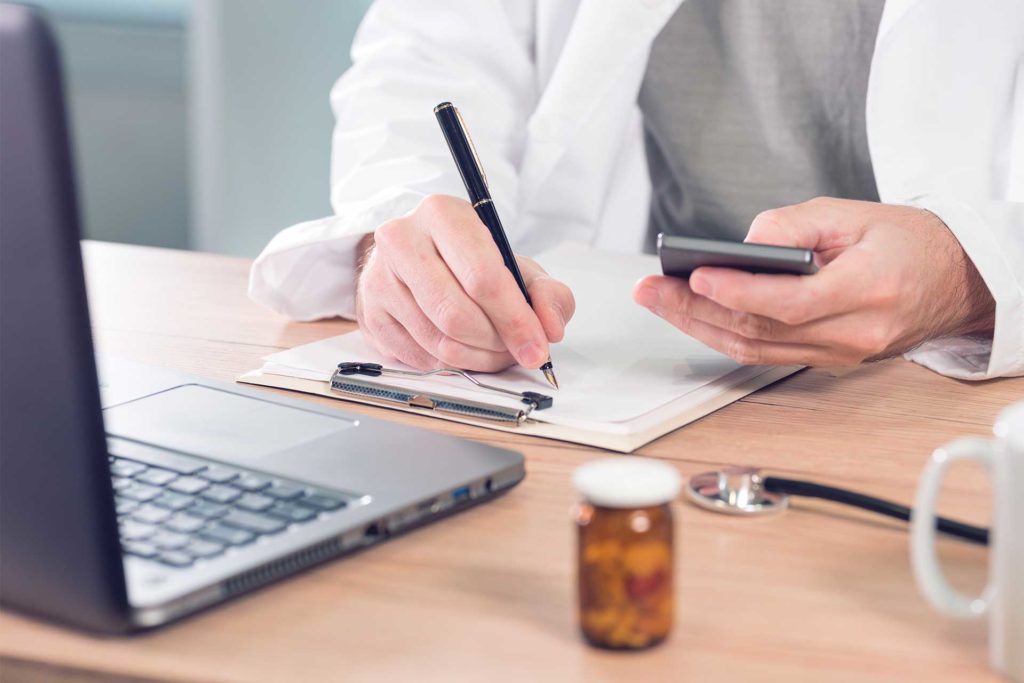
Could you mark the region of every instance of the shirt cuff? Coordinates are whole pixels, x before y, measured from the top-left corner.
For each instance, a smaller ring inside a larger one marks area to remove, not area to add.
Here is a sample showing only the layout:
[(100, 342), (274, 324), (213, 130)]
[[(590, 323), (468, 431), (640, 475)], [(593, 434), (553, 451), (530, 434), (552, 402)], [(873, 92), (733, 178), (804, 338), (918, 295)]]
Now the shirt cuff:
[(339, 215), (298, 224), (278, 233), (254, 262), (250, 272), (249, 291), (250, 298), (294, 320), (307, 321), (338, 316), (355, 320), (355, 279), (358, 254), (357, 249), (361, 239), (383, 223), (408, 213), (420, 202), (424, 195), (410, 190), (398, 189), (375, 196), (372, 200), (342, 206)]

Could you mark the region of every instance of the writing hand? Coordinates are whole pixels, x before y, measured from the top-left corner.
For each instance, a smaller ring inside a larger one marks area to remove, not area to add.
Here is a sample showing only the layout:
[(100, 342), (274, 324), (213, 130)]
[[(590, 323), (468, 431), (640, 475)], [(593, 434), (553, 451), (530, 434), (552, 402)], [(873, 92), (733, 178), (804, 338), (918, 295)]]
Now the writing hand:
[(574, 296), (566, 285), (548, 276), (538, 264), (525, 257), (516, 257), (534, 306), (528, 305), (488, 231), (468, 202), (450, 196), (430, 195), (409, 214), (381, 225), (367, 242), (356, 286), (356, 311), (361, 331), (379, 352), (418, 369), (450, 367), (487, 372), (499, 371), (515, 363), (536, 369), (547, 360), (549, 342), (559, 342), (575, 310)]

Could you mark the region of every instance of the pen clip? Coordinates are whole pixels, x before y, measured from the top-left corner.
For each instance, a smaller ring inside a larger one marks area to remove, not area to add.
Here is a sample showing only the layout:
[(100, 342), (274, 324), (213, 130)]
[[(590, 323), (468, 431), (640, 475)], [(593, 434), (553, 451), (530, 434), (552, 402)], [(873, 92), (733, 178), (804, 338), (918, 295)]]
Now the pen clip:
[(464, 136), (468, 140), (472, 155), (486, 187), (489, 191), (489, 182), (487, 178), (486, 172), (482, 164), (472, 137), (470, 134), (459, 109), (453, 105), (452, 106)]

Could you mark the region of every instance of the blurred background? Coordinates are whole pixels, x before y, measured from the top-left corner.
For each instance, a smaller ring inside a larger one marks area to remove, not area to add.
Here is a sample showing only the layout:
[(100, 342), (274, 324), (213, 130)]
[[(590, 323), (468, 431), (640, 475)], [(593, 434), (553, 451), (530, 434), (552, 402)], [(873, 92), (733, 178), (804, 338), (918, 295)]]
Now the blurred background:
[(331, 85), (348, 66), (352, 37), (371, 0), (31, 0), (48, 11), (57, 33), (63, 57), (85, 238), (255, 256), (276, 231), (296, 222), (329, 215), (329, 165), (332, 118), (328, 98)]

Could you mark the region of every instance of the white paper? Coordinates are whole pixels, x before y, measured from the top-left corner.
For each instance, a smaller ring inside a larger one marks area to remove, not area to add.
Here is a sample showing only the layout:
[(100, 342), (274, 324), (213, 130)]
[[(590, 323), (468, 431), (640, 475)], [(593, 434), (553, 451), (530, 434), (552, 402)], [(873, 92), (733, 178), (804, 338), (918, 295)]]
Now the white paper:
[[(568, 243), (542, 255), (537, 260), (555, 277), (567, 283), (576, 296), (577, 310), (562, 342), (551, 347), (551, 355), (562, 389), (556, 390), (546, 383), (539, 371), (513, 367), (501, 373), (477, 376), (481, 381), (517, 391), (536, 391), (554, 396), (554, 407), (533, 413), (532, 417), (543, 422), (590, 428), (633, 420), (738, 371), (742, 366), (683, 333), (631, 301), (633, 284), (642, 276), (661, 271), (656, 257), (608, 252)], [(327, 381), (339, 361), (377, 362), (391, 368), (408, 369), (399, 363), (381, 358), (367, 345), (358, 331), (266, 356), (263, 372)], [(463, 379), (451, 376), (422, 379), (386, 377), (360, 379), (493, 403), (508, 403), (494, 393), (477, 389)], [(739, 374), (753, 376), (766, 370), (762, 368), (747, 368)]]

